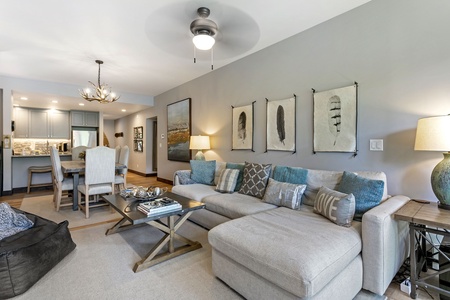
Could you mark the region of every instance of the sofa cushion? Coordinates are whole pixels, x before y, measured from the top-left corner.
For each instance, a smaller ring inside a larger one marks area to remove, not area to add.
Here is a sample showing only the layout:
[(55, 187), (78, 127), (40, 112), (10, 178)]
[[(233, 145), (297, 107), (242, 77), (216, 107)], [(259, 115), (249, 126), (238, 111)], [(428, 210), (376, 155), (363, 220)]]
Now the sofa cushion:
[(347, 227), (351, 226), (351, 225), (355, 211), (355, 198), (353, 194), (346, 194), (326, 188), (327, 187), (321, 187), (317, 195), (317, 198), (314, 205), (314, 212), (318, 213), (327, 218), (338, 225)]
[(271, 169), (271, 164), (263, 164), (251, 163), (245, 162), (243, 183), (241, 188), (238, 193), (240, 193), (256, 197), (261, 199), (264, 195), (268, 179), (270, 177)]
[(242, 185), (244, 169), (244, 163), (228, 163), (228, 161), (226, 164), (226, 168), (229, 169), (237, 169), (239, 170), (239, 174), (236, 185), (235, 190), (235, 191), (239, 191)]
[(209, 241), (213, 248), (267, 280), (301, 298), (309, 298), (316, 294), (353, 261), (359, 254), (362, 248), (361, 235), (361, 222), (353, 222), (352, 227), (335, 226), (327, 219), (313, 212), (311, 207), (307, 210), (295, 210), (282, 207), (240, 218), (221, 224), (210, 230), (208, 237)]
[(209, 185), (214, 185), (215, 176), (216, 162), (215, 160), (209, 161), (192, 160), (190, 161), (191, 171), (191, 179), (198, 183), (201, 183)]
[(202, 202), (206, 204), (206, 209), (210, 211), (214, 212), (232, 219), (239, 218), (248, 215), (272, 209), (277, 208), (277, 206), (267, 203), (265, 203), (255, 197), (237, 193), (231, 194), (221, 194), (211, 195), (203, 198)]
[(295, 184), (284, 182), (280, 182), (274, 179), (269, 178), (268, 184), (262, 201), (268, 203), (274, 204), (274, 205), (287, 207), (293, 209), (298, 209), (300, 206), (303, 193), (306, 188), (306, 184)]
[(221, 173), (219, 181), (215, 189), (217, 191), (223, 193), (233, 193), (235, 188), (236, 184), (239, 174), (239, 170), (235, 169), (223, 169)]
[(363, 214), (370, 209), (378, 205), (381, 201), (383, 196), (384, 186), (384, 182), (381, 180), (373, 180), (362, 177), (355, 174), (351, 172), (344, 171), (341, 181), (337, 190), (344, 193), (352, 193), (355, 197), (356, 204), (355, 213), (355, 218), (361, 219)]
[(318, 192), (321, 187), (324, 186), (333, 190), (336, 190), (342, 176), (342, 172), (338, 171), (316, 170), (309, 169), (307, 176), (307, 187), (305, 191), (303, 196), (302, 203), (310, 206), (314, 206), (314, 203)]
[(215, 187), (213, 186), (206, 185), (202, 184), (192, 184), (188, 185), (177, 185), (172, 187), (172, 192), (191, 199), (201, 202), (201, 200), (205, 197), (209, 195), (214, 195), (219, 193), (215, 191)]
[(308, 174), (308, 170), (303, 168), (297, 167), (279, 166), (275, 166), (273, 172), (273, 174), (272, 178), (278, 181), (282, 182), (286, 182), (296, 184), (306, 184), (307, 174)]

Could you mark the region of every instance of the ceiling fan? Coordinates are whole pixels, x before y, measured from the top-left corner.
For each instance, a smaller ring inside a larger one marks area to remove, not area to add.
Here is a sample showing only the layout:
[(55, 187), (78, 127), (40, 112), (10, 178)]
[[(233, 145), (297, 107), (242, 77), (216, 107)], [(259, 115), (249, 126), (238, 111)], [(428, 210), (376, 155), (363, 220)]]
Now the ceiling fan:
[(210, 14), (210, 10), (205, 7), (201, 7), (196, 10), (199, 18), (193, 21), (190, 25), (190, 30), (194, 35), (192, 40), (194, 45), (194, 63), (196, 63), (196, 49), (203, 50), (211, 50), (211, 70), (215, 69), (213, 68), (213, 47), (215, 43), (215, 39), (214, 37), (218, 31), (218, 27), (216, 23), (208, 18)]
[[(181, 6), (179, 2), (165, 5), (154, 11), (147, 19), (145, 27), (145, 31), (149, 41), (162, 50), (177, 57), (191, 59), (190, 47), (192, 47), (193, 39), (205, 39), (214, 40), (213, 44), (210, 49), (214, 48), (214, 60), (219, 62), (239, 56), (249, 50), (258, 42), (260, 35), (260, 30), (258, 25), (252, 17), (240, 9), (223, 3), (214, 2), (210, 3), (209, 7), (203, 7), (191, 1), (182, 4)], [(198, 63), (200, 58), (205, 57), (206, 51), (201, 51), (195, 47), (196, 62)]]

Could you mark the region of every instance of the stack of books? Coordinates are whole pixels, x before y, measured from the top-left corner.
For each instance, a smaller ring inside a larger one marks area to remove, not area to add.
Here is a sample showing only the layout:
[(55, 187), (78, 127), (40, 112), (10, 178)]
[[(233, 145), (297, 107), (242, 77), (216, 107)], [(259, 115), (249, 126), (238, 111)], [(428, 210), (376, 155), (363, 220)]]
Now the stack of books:
[(176, 201), (167, 197), (163, 197), (163, 198), (156, 199), (152, 201), (143, 202), (138, 205), (137, 209), (143, 213), (149, 216), (152, 215), (164, 213), (172, 211), (181, 210), (182, 206)]

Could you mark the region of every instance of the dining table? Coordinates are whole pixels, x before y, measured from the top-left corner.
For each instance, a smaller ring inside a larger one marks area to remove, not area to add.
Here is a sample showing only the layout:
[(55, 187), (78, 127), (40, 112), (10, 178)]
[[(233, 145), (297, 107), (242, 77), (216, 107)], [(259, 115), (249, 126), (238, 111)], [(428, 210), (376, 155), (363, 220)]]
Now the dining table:
[[(78, 210), (78, 189), (80, 172), (81, 173), (85, 172), (85, 161), (83, 160), (72, 160), (68, 161), (61, 161), (61, 166), (63, 173), (71, 175), (73, 178), (73, 186), (74, 188), (72, 197), (73, 205), (72, 203), (72, 207), (73, 211)], [(115, 169), (117, 170), (126, 169), (126, 165), (118, 163), (115, 164)]]

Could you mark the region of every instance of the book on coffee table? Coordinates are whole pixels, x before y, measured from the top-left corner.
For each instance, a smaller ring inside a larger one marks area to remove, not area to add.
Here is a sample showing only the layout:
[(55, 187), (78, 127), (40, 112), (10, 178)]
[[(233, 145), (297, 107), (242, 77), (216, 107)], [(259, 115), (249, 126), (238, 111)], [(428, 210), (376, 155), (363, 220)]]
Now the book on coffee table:
[(164, 198), (156, 199), (152, 201), (149, 201), (141, 203), (137, 206), (137, 209), (142, 212), (148, 215), (152, 215), (176, 210), (181, 210), (182, 206), (176, 201), (172, 199), (165, 197)]

